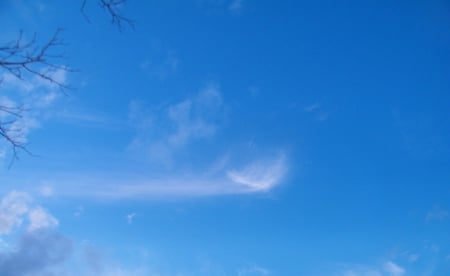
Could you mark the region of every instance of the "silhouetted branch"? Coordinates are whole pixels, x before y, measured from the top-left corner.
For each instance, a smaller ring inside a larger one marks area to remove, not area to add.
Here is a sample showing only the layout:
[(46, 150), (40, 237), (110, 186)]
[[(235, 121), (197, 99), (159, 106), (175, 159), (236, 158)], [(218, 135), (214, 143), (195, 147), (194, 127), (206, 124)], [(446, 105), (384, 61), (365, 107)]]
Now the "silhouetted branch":
[(123, 24), (127, 24), (132, 28), (134, 28), (134, 22), (130, 19), (120, 14), (118, 10), (118, 8), (122, 5), (126, 3), (126, 0), (100, 0), (100, 5), (110, 14), (112, 23), (117, 25), (120, 31), (121, 30), (123, 29)]
[[(74, 70), (60, 62), (64, 59), (64, 54), (60, 52), (54, 52), (66, 44), (60, 38), (61, 29), (57, 29), (51, 38), (44, 44), (41, 45), (37, 42), (35, 34), (30, 40), (23, 39), (23, 32), (20, 31), (17, 39), (0, 47), (0, 87), (2, 84), (2, 77), (3, 73), (8, 73), (23, 81), (27, 81), (30, 76), (39, 78), (55, 85), (63, 91), (70, 88), (63, 80), (60, 79), (54, 74), (60, 71), (73, 72)], [(0, 137), (5, 141), (12, 146), (13, 156), (12, 161), (18, 159), (18, 153), (21, 151), (31, 154), (26, 147), (26, 141), (25, 137), (28, 130), (27, 125), (22, 125), (24, 109), (23, 106), (16, 106), (0, 102)], [(100, 7), (108, 13), (111, 19), (112, 24), (116, 25), (121, 32), (126, 24), (134, 29), (134, 21), (121, 14), (120, 9), (128, 0), (97, 0)], [(88, 0), (82, 0), (80, 9), (87, 22), (91, 22), (85, 11)]]
[(2, 105), (0, 108), (0, 117), (3, 117), (4, 119), (0, 121), (0, 135), (5, 141), (11, 145), (13, 155), (10, 162), (9, 167), (11, 167), (15, 160), (19, 160), (19, 151), (25, 152), (31, 155), (33, 154), (28, 150), (26, 146), (25, 132), (24, 126), (19, 126), (18, 124), (19, 120), (23, 118), (23, 113), (25, 110), (23, 106), (10, 106)]
[(68, 71), (73, 71), (73, 70), (64, 65), (57, 64), (57, 60), (62, 60), (65, 56), (61, 53), (50, 53), (53, 49), (60, 46), (64, 46), (64, 42), (58, 37), (62, 29), (57, 29), (49, 41), (43, 45), (39, 47), (36, 44), (36, 38), (35, 34), (29, 42), (23, 42), (23, 35), (22, 30), (19, 34), (18, 38), (11, 44), (0, 47), (0, 68), (10, 73), (23, 81), (25, 73), (37, 76), (42, 79), (54, 84), (63, 89), (68, 89), (69, 86), (56, 78), (51, 74), (59, 70)]
[(82, 14), (88, 23), (92, 23), (91, 22), (85, 11), (86, 4), (87, 0), (83, 0), (80, 10)]
[[(126, 4), (127, 0), (98, 0), (98, 4), (110, 15), (112, 24), (116, 25), (122, 32), (124, 25), (128, 25), (132, 28), (134, 28), (134, 21), (127, 17), (121, 14), (119, 10), (120, 7)], [(91, 23), (91, 21), (87, 15), (86, 8), (87, 0), (82, 0), (82, 4), (80, 9), (82, 14), (88, 23)]]
[[(30, 41), (24, 41), (22, 31), (20, 31), (16, 40), (0, 47), (0, 74), (2, 70), (7, 74), (10, 74), (23, 81), (30, 77), (37, 77), (55, 85), (63, 91), (70, 88), (63, 80), (58, 79), (55, 73), (59, 71), (75, 71), (59, 62), (64, 58), (63, 53), (54, 52), (54, 49), (64, 45), (64, 43), (59, 37), (62, 30), (58, 28), (51, 38), (43, 45), (38, 45), (35, 34)], [(0, 137), (12, 147), (13, 155), (12, 161), (17, 160), (19, 151), (23, 151), (27, 153), (31, 154), (26, 147), (26, 127), (21, 125), (23, 117), (23, 113), (26, 111), (22, 105), (16, 105), (8, 103), (0, 103)]]

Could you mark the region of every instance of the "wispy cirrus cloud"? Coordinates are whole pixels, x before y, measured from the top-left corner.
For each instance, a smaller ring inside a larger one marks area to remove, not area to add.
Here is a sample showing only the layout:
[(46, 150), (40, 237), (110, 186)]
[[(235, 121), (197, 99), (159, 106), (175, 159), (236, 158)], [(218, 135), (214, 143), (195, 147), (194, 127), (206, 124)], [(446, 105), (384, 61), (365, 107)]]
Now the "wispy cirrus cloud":
[(406, 270), (402, 267), (395, 263), (391, 261), (388, 261), (383, 264), (383, 269), (389, 274), (387, 275), (396, 276), (401, 276), (405, 274)]
[[(230, 110), (217, 85), (209, 84), (197, 93), (177, 102), (154, 108), (146, 106), (136, 101), (129, 103), (129, 122), (136, 132), (128, 147), (130, 154), (141, 162), (139, 166), (148, 165), (152, 170), (136, 170), (127, 166), (114, 172), (97, 172), (93, 173), (75, 172), (68, 175), (57, 174), (48, 182), (54, 184), (50, 187), (57, 195), (109, 199), (141, 199), (187, 197), (263, 193), (269, 192), (280, 184), (288, 171), (288, 154), (285, 150), (257, 149), (252, 141), (252, 147), (237, 148), (225, 141), (218, 135), (225, 124), (229, 124), (227, 118)], [(208, 143), (213, 150), (204, 150), (203, 145)], [(128, 159), (124, 156), (124, 163)]]
[(176, 103), (160, 108), (154, 112), (150, 112), (138, 102), (134, 101), (130, 103), (130, 109), (129, 116), (131, 124), (135, 126), (137, 134), (130, 145), (130, 149), (135, 149), (141, 152), (145, 152), (155, 161), (160, 161), (164, 163), (171, 163), (173, 160), (173, 156), (177, 151), (193, 142), (205, 139), (211, 138), (216, 134), (225, 115), (225, 105), (218, 86), (210, 84), (203, 88), (195, 95)]
[(52, 180), (56, 184), (52, 187), (59, 196), (96, 198), (105, 200), (142, 199), (164, 199), (229, 195), (267, 193), (281, 183), (288, 170), (286, 154), (262, 157), (238, 168), (231, 161), (226, 161), (219, 168), (207, 169), (195, 172), (176, 171), (163, 175), (141, 174), (141, 175), (118, 172), (114, 173), (80, 176), (67, 176)]
[(266, 275), (270, 275), (271, 273), (272, 272), (268, 269), (258, 265), (254, 264), (247, 267), (242, 268), (237, 271), (237, 275), (240, 276), (249, 276), (254, 275), (254, 276), (258, 275), (261, 276)]
[(387, 261), (376, 266), (356, 265), (352, 265), (346, 268), (336, 275), (343, 276), (400, 276), (405, 275), (406, 271), (404, 268), (392, 261)]
[(242, 169), (234, 169), (227, 171), (227, 175), (230, 180), (247, 188), (254, 191), (262, 191), (269, 190), (273, 187), (278, 184), (285, 174), (287, 170), (287, 166), (284, 154), (268, 160), (258, 160), (246, 166)]

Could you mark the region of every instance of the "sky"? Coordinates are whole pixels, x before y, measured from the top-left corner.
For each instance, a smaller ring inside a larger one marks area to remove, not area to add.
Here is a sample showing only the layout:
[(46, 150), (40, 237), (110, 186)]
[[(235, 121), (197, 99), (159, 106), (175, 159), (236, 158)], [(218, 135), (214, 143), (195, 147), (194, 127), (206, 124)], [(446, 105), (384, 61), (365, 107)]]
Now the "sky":
[[(133, 26), (125, 23), (119, 29), (95, 0), (87, 0), (83, 14), (80, 10), (83, 1), (29, 0), (1, 0), (0, 5), (0, 46), (14, 42), (22, 30), (24, 42), (36, 38), (36, 45), (45, 44), (59, 27), (64, 44), (51, 50), (65, 58), (54, 62), (74, 70), (58, 70), (51, 73), (54, 79), (71, 87), (63, 90), (39, 77), (26, 74), (21, 81), (0, 67), (0, 105), (23, 105), (27, 110), (15, 124), (32, 155), (19, 151), (19, 159), (11, 163), (12, 149), (3, 139), (0, 143), (0, 275), (96, 275), (107, 276), (146, 275), (216, 275), (407, 276), (450, 275), (450, 3), (446, 0), (290, 1), (244, 0), (128, 1), (118, 8), (121, 14), (134, 21)], [(2, 122), (9, 116), (0, 112)]]

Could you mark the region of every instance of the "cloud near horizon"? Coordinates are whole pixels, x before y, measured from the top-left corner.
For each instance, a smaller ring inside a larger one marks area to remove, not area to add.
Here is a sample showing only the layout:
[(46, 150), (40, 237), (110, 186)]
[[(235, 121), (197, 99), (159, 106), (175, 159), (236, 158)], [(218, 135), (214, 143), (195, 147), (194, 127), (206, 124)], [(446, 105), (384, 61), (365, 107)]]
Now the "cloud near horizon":
[(54, 266), (63, 263), (71, 253), (71, 241), (53, 230), (58, 224), (58, 220), (42, 207), (33, 203), (31, 196), (27, 193), (12, 191), (4, 196), (0, 203), (0, 239), (2, 242), (2, 247), (0, 251), (0, 275), (10, 276), (17, 275), (48, 275)]

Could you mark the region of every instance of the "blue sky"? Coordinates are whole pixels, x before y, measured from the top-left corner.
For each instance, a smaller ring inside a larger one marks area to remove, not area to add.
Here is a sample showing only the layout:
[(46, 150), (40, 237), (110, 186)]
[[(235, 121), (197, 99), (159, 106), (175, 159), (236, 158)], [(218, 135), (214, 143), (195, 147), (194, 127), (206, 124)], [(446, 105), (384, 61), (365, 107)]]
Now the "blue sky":
[(1, 45), (15, 40), (21, 29), (26, 40), (36, 33), (38, 43), (45, 43), (59, 26), (66, 46), (54, 50), (65, 54), (64, 64), (78, 70), (74, 72), (56, 71), (54, 78), (75, 88), (63, 92), (52, 84), (30, 75), (21, 81), (2, 70), (0, 104), (24, 104), (28, 111), (17, 123), (34, 157), (23, 153), (10, 169), (11, 149), (3, 140), (0, 146), (0, 275), (224, 275), (403, 276), (449, 275), (450, 271), (450, 47), (450, 5), (447, 0), (415, 1), (267, 1), (245, 0), (129, 1), (119, 10), (135, 22), (135, 28), (125, 25), (122, 31), (110, 23), (108, 15), (94, 0), (88, 0), (85, 11), (91, 22), (87, 22), (80, 12), (81, 1), (7, 0), (0, 3)]

